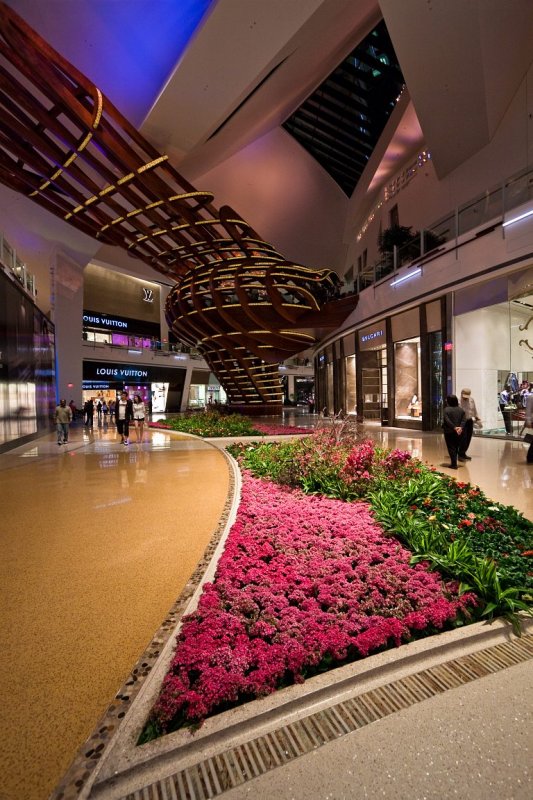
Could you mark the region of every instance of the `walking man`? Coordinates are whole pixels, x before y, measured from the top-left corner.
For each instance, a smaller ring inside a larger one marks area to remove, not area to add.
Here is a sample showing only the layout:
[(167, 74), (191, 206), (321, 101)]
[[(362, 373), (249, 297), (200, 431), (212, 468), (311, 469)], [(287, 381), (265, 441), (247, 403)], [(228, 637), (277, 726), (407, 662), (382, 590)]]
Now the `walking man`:
[(61, 399), (59, 404), (56, 408), (55, 413), (55, 418), (57, 430), (57, 445), (68, 444), (69, 425), (72, 420), (72, 412), (70, 407), (66, 403), (66, 399)]

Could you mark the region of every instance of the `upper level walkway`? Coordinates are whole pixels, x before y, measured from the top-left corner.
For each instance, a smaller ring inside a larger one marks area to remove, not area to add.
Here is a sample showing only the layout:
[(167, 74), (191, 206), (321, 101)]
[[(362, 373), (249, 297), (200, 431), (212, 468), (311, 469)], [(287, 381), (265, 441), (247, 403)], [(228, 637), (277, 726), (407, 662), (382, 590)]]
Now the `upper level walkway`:
[[(0, 456), (2, 509), (0, 578), (2, 646), (1, 652), (3, 740), (0, 758), (1, 800), (45, 800), (91, 732), (98, 745), (87, 745), (56, 797), (75, 797), (90, 764), (106, 761), (106, 746), (128, 709), (128, 695), (161, 651), (183, 609), (177, 598), (192, 594), (206, 568), (205, 552), (228, 516), (228, 499), (234, 488), (232, 469), (221, 451), (208, 442), (151, 429), (142, 444), (121, 445), (114, 426), (104, 427), (71, 426), (70, 444), (58, 447), (54, 433)], [(236, 800), (254, 793), (265, 798), (456, 798), (530, 798), (532, 675), (527, 636), (515, 651), (509, 627), (498, 623), (459, 630), (381, 654), (307, 683), (230, 713), (227, 722), (207, 721), (197, 739), (188, 733), (155, 764), (128, 765), (129, 782), (96, 783), (87, 797), (204, 798), (221, 794)], [(475, 438), (470, 448), (472, 458), (453, 477), (477, 484), (494, 500), (513, 505), (533, 520), (533, 466), (527, 465), (522, 442)], [(383, 706), (389, 687), (417, 665), (417, 675), (441, 662), (441, 675), (452, 675), (462, 654), (499, 648), (499, 674), (488, 674), (479, 666), (467, 686), (452, 682), (434, 696), (421, 694), (408, 706)], [(369, 426), (364, 433), (386, 445), (405, 449), (448, 473), (446, 452), (441, 435)], [(363, 686), (383, 713), (359, 727), (345, 702)], [(287, 422), (312, 423), (317, 417), (287, 415)], [(279, 754), (267, 763), (265, 742)], [(252, 767), (242, 763), (243, 753), (250, 753)], [(112, 711), (95, 727), (110, 702)], [(312, 725), (307, 734), (294, 725)], [(212, 778), (196, 780), (193, 771)]]

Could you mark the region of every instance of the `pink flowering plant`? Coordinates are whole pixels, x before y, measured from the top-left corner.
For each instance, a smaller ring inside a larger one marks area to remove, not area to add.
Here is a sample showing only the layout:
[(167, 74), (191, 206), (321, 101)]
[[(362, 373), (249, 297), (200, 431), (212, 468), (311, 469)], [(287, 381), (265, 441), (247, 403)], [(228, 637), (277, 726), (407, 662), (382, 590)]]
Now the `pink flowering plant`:
[[(417, 559), (425, 559), (444, 574), (457, 578), (463, 587), (474, 587), (484, 606), (482, 613), (491, 617), (505, 615), (519, 631), (518, 611), (530, 613), (533, 596), (533, 579), (529, 554), (533, 548), (533, 524), (511, 507), (491, 502), (478, 488), (456, 482), (402, 451), (381, 449), (371, 441), (351, 442), (320, 432), (311, 437), (286, 444), (282, 449), (276, 444), (265, 444), (243, 451), (233, 451), (241, 464), (259, 475), (314, 493), (347, 500), (362, 498), (369, 500), (376, 518), (387, 532), (396, 536), (409, 548)], [(463, 545), (459, 550), (455, 540)]]
[(383, 449), (370, 440), (355, 443), (349, 440), (338, 441), (327, 431), (319, 431), (312, 436), (285, 443), (260, 443), (256, 445), (233, 445), (228, 448), (244, 467), (249, 469), (256, 475), (273, 479), (277, 482), (301, 489), (308, 494), (319, 494), (334, 498), (349, 500), (365, 497), (375, 486), (384, 482), (403, 481), (420, 473), (423, 466), (406, 451)]
[(320, 431), (309, 437), (274, 443), (257, 442), (230, 446), (243, 471), (243, 489), (236, 521), (232, 527), (213, 582), (205, 585), (196, 611), (184, 619), (172, 664), (139, 742), (186, 725), (197, 725), (210, 715), (303, 680), (319, 672), (425, 635), (481, 618), (505, 615), (519, 632), (518, 612), (529, 611), (533, 525), (514, 509), (489, 501), (477, 487), (457, 483), (402, 451), (384, 449), (369, 440), (355, 441)]
[(456, 581), (444, 581), (424, 563), (410, 565), (411, 553), (395, 539), (385, 535), (365, 502), (347, 503), (319, 496), (309, 496), (244, 473), (241, 503), (213, 582), (205, 585), (197, 610), (184, 619), (173, 660), (141, 741), (188, 724), (198, 723), (209, 715), (245, 701), (268, 694), (288, 684), (298, 683), (317, 672), (464, 622), (477, 602), (473, 594), (460, 592)]

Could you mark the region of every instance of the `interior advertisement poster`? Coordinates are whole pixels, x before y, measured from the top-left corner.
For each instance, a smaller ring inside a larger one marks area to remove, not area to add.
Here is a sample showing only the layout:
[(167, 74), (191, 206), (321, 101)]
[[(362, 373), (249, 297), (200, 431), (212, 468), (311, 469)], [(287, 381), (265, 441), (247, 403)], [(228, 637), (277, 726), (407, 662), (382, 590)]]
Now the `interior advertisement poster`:
[(166, 407), (169, 384), (168, 382), (151, 383), (152, 409), (152, 413), (161, 413), (166, 411)]

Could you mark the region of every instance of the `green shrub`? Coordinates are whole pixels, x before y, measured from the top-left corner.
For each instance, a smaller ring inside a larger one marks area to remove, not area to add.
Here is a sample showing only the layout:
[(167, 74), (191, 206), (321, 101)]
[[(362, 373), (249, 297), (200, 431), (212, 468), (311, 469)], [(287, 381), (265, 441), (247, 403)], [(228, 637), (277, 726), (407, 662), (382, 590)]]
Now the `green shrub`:
[(224, 437), (257, 435), (261, 433), (255, 429), (250, 418), (237, 414), (221, 414), (216, 411), (209, 410), (202, 413), (187, 414), (183, 416), (161, 421), (167, 426), (174, 431), (192, 434), (203, 437)]
[(517, 611), (529, 611), (533, 592), (533, 579), (528, 561), (533, 549), (533, 524), (514, 508), (490, 501), (478, 487), (454, 481), (406, 454), (377, 447), (371, 442), (348, 443), (326, 434), (317, 434), (290, 443), (243, 446), (231, 449), (242, 465), (256, 475), (300, 489), (309, 494), (318, 494), (342, 500), (364, 499), (370, 503), (374, 514), (384, 531), (398, 537), (412, 552), (414, 561), (426, 561), (461, 583), (463, 591), (474, 590), (481, 600), (480, 613), (485, 616), (505, 616), (518, 628)]

